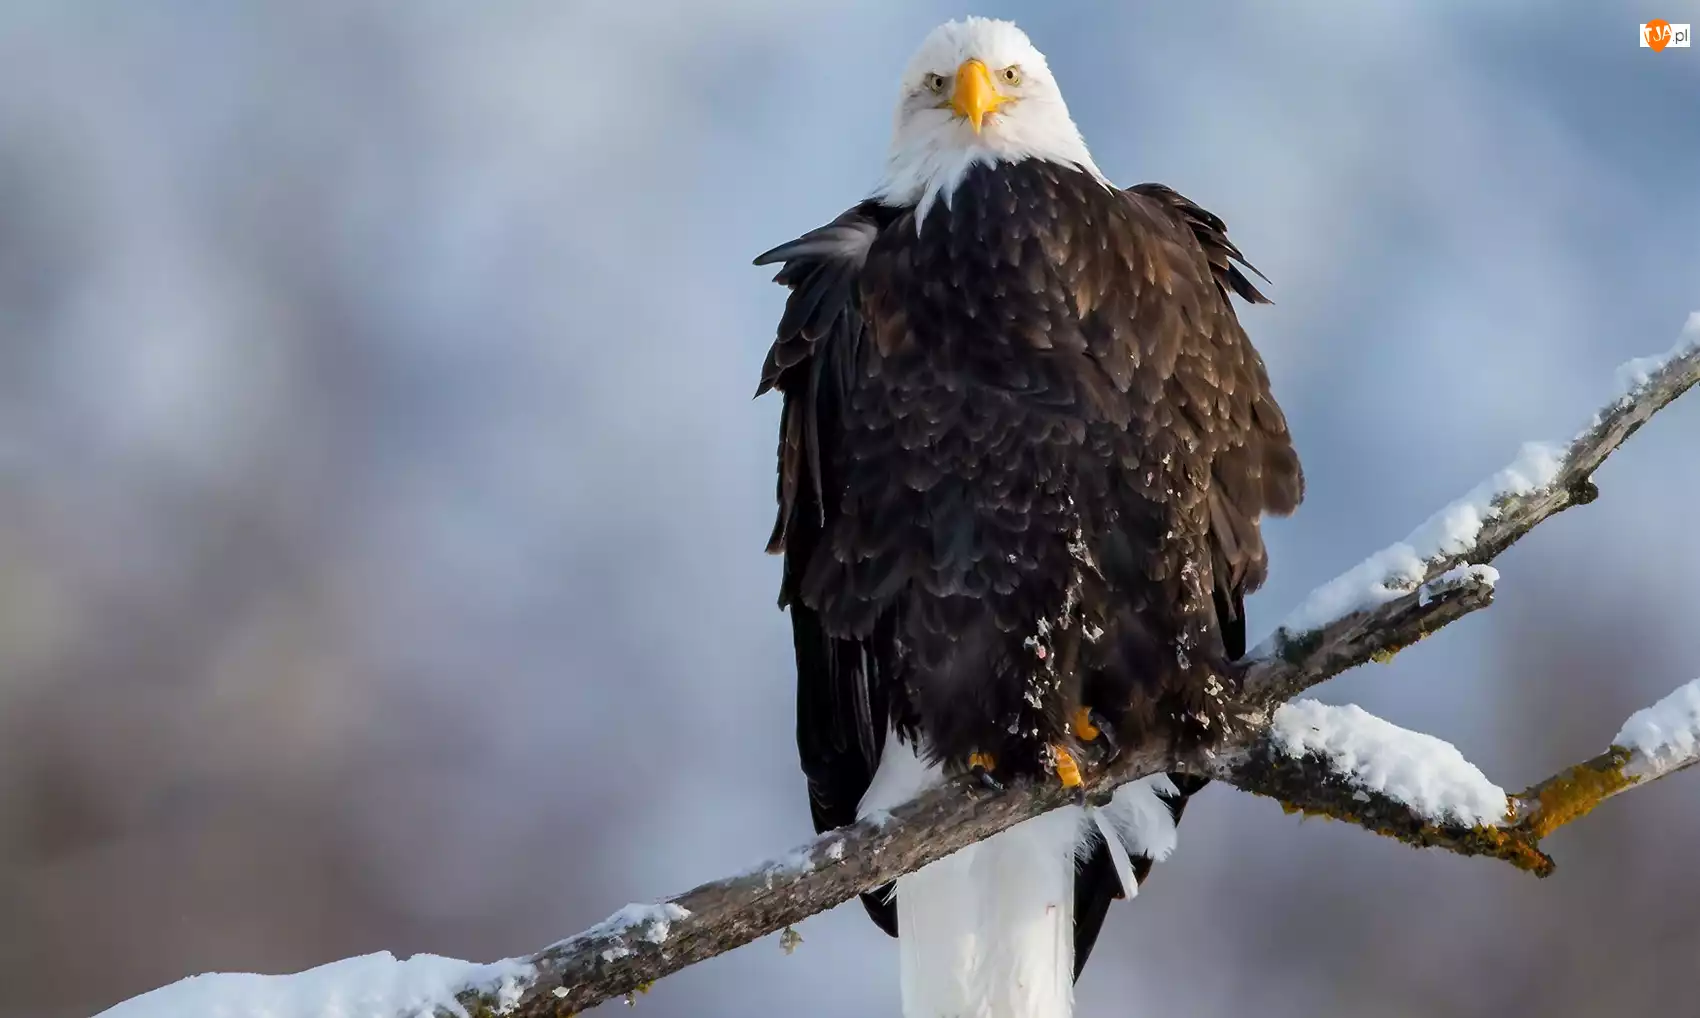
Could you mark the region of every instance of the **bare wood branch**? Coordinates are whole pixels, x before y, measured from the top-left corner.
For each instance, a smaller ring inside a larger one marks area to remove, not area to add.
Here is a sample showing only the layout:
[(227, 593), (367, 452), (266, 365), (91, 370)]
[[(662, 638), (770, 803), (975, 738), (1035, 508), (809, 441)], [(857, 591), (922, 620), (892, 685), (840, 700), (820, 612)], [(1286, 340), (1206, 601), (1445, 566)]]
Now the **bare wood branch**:
[(1459, 618), (1492, 603), (1497, 573), (1490, 568), (1443, 573), (1370, 611), (1351, 612), (1316, 627), (1295, 633), (1283, 626), (1249, 653), (1242, 685), (1246, 704), (1265, 708), (1365, 663), (1390, 661), (1395, 654)]
[[(1327, 603), (1362, 586), (1369, 593), (1345, 610), (1318, 619), (1317, 594), (1286, 624), (1248, 656), (1242, 687), (1245, 700), (1226, 711), (1234, 723), (1215, 752), (1183, 756), (1151, 748), (1129, 751), (1087, 777), (1087, 795), (1099, 798), (1126, 781), (1164, 771), (1201, 773), (1326, 814), (1330, 776), (1274, 766), (1268, 757), (1269, 706), (1367, 661), (1383, 658), (1492, 601), (1493, 571), (1482, 567), (1548, 517), (1598, 496), (1591, 477), (1601, 463), (1649, 418), (1700, 380), (1700, 343), (1675, 350), (1627, 395), (1604, 408), (1536, 484), (1512, 484), (1467, 508), (1483, 516), (1474, 532), (1461, 539), (1455, 527), (1430, 547), (1415, 539), (1388, 551), (1416, 561), (1416, 568), (1355, 569), (1318, 592)], [(530, 958), (537, 974), (516, 1003), (493, 988), (470, 989), (458, 998), (472, 1014), (567, 1015), (613, 997), (640, 991), (661, 977), (785, 927), (1020, 822), (1074, 800), (1055, 785), (1026, 785), (993, 794), (959, 779), (883, 815), (822, 835), (778, 861), (740, 875), (711, 882), (669, 900), (661, 917), (635, 922), (622, 914)], [(1538, 856), (1538, 839), (1629, 784), (1583, 799), (1556, 793), (1614, 773), (1622, 775), (1632, 761), (1597, 758), (1516, 796), (1516, 826)], [(1472, 834), (1402, 822), (1386, 802), (1366, 810), (1354, 799), (1358, 817), (1388, 834), (1403, 829), (1411, 841), (1508, 858), (1516, 853), (1470, 841)], [(1543, 869), (1528, 855), (1525, 868)]]

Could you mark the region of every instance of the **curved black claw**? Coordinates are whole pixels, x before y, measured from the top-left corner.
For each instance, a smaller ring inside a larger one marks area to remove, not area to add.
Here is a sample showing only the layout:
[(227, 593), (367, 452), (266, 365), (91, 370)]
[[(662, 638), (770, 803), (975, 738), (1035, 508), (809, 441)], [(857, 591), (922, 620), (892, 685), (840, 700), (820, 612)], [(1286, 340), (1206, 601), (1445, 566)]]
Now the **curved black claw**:
[(1114, 759), (1119, 755), (1121, 747), (1114, 733), (1113, 725), (1097, 710), (1089, 710), (1088, 715), (1089, 720), (1098, 730), (1098, 738), (1107, 748), (1106, 762)]
[(1120, 752), (1119, 743), (1114, 734), (1112, 725), (1099, 711), (1082, 707), (1075, 714), (1074, 730), (1079, 742), (1086, 751), (1091, 764), (1098, 767), (1105, 766), (1117, 758)]
[(974, 764), (968, 772), (982, 787), (994, 792), (1001, 792), (1005, 791), (1005, 785), (995, 777), (984, 765)]

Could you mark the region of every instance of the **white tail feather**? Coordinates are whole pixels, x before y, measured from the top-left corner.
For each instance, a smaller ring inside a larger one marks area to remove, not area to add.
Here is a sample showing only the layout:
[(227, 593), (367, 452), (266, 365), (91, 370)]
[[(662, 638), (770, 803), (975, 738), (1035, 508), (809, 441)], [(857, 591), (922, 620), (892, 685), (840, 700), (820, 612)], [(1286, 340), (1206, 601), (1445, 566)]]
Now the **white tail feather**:
[(978, 953), (974, 982), (989, 1018), (1067, 1018), (1072, 1012), (1075, 855), (1086, 817), (1081, 807), (1067, 806), (1024, 822), (984, 842), (970, 869), (980, 899), (978, 920), (983, 947)]
[(970, 1018), (983, 1012), (975, 1003), (984, 997), (977, 990), (975, 960), (981, 950), (972, 864), (981, 846), (976, 844), (896, 881), (902, 1002), (904, 1018), (959, 1016)]
[(1138, 890), (1137, 881), (1129, 855), (1121, 838), (1104, 810), (1096, 809), (1090, 811), (1099, 835), (1103, 838), (1117, 873), (1118, 879), (1127, 898), (1131, 899), (1137, 896)]
[[(1129, 853), (1163, 859), (1175, 844), (1175, 824), (1157, 793), (1174, 791), (1167, 778), (1160, 775), (1122, 786), (1103, 810), (1061, 807), (966, 848), (896, 880), (903, 1018), (1071, 1018), (1073, 1002), (1074, 877), (1078, 858), (1101, 837), (1106, 839), (1129, 898), (1136, 892)], [(888, 735), (881, 764), (859, 808), (860, 815), (897, 806), (937, 783), (942, 777), (894, 733)]]

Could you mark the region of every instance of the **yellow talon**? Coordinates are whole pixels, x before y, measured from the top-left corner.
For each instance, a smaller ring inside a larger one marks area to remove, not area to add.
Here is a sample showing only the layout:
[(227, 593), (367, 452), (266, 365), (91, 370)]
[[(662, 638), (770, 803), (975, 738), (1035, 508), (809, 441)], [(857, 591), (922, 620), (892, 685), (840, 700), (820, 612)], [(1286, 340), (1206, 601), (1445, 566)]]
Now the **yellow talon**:
[(1075, 713), (1073, 728), (1078, 737), (1085, 741), (1090, 742), (1097, 739), (1101, 733), (1099, 728), (1090, 720), (1090, 710), (1085, 707), (1079, 707)]
[(976, 752), (970, 755), (968, 762), (970, 768), (981, 768), (989, 772), (996, 770), (995, 759), (992, 754)]
[(1064, 788), (1072, 788), (1081, 786), (1083, 782), (1079, 766), (1070, 752), (1066, 748), (1055, 747), (1056, 758), (1055, 771)]

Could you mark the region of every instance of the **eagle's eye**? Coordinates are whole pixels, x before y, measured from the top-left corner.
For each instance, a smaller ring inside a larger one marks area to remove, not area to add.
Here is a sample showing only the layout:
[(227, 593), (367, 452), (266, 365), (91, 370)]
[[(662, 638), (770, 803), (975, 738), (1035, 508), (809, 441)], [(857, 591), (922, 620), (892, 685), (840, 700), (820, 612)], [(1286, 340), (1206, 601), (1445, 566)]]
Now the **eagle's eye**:
[(999, 72), (1000, 76), (1005, 83), (1011, 85), (1016, 85), (1020, 83), (1022, 79), (1021, 71), (1018, 65), (1011, 65), (1003, 69)]
[(940, 93), (944, 90), (947, 80), (944, 76), (936, 73), (929, 73), (923, 79), (923, 85), (929, 91), (935, 93)]

